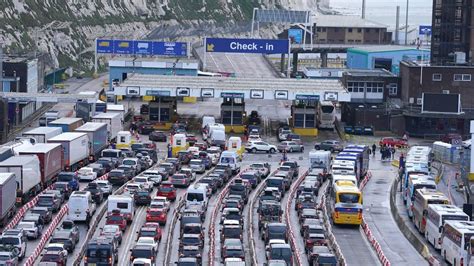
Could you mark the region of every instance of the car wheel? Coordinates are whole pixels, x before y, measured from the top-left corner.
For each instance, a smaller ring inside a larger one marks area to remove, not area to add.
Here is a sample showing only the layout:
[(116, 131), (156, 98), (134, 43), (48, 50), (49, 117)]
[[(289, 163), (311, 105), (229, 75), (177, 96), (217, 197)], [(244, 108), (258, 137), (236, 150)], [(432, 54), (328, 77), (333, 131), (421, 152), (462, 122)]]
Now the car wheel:
[(304, 152), (304, 147), (302, 145), (301, 149), (301, 152)]
[(289, 153), (292, 153), (293, 151), (293, 149), (291, 147), (289, 150)]
[(277, 151), (273, 148), (272, 148), (268, 151), (271, 153), (275, 153)]
[(252, 154), (253, 153), (256, 153), (257, 151), (257, 149), (255, 147), (251, 149)]
[(315, 146), (316, 151), (317, 150), (320, 150), (320, 146)]
[(334, 152), (334, 148), (331, 147), (329, 150), (332, 154)]

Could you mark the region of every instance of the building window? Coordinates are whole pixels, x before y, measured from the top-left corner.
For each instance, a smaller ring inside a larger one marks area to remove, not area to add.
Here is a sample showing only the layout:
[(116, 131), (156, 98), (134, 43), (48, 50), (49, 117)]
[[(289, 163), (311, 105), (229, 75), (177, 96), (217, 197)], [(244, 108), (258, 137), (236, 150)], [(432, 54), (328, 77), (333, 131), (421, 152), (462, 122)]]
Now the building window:
[(454, 74), (454, 81), (471, 81), (471, 74)]
[(348, 32), (352, 33), (353, 31), (353, 29), (352, 28), (348, 28)]
[(355, 41), (350, 39), (348, 41), (349, 43), (353, 43)]
[(334, 32), (339, 32), (339, 28), (334, 28)]
[(326, 28), (322, 28), (322, 32), (326, 32)]
[(432, 75), (432, 81), (442, 81), (442, 74), (436, 73)]
[(321, 28), (317, 28), (317, 32), (321, 32)]
[(366, 28), (365, 32), (368, 33), (370, 32), (370, 28)]
[(391, 84), (389, 84), (389, 95), (392, 96), (397, 96), (398, 92), (398, 85), (393, 83)]
[(362, 29), (358, 28), (357, 31), (359, 33), (363, 32), (362, 31)]

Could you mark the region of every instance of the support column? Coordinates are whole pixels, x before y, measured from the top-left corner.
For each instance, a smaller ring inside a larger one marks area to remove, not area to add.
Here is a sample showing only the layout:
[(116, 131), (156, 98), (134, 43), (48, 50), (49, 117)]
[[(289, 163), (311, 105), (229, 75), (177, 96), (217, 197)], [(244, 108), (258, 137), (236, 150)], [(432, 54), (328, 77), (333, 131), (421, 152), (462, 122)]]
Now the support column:
[(292, 74), (296, 74), (298, 70), (298, 53), (293, 53), (293, 65)]
[(286, 54), (282, 53), (281, 56), (280, 67), (280, 71), (281, 73), (285, 73), (286, 71), (285, 65), (286, 59)]
[(326, 52), (322, 52), (321, 54), (320, 52), (321, 62), (321, 66), (322, 68), (326, 68), (327, 67), (328, 59), (328, 53)]
[[(473, 157), (471, 152), (470, 160), (470, 164), (469, 179), (470, 181), (474, 180), (474, 155)], [(471, 120), (470, 122), (470, 126), (471, 140), (474, 136), (474, 120)], [(471, 150), (470, 148), (469, 153)]]

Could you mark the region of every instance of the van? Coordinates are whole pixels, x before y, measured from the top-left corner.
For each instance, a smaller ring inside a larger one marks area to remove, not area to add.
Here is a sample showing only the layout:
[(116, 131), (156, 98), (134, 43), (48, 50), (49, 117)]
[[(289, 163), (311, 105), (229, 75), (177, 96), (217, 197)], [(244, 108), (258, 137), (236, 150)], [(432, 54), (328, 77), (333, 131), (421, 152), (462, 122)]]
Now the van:
[(134, 202), (132, 197), (124, 195), (112, 195), (108, 197), (107, 210), (107, 216), (111, 215), (114, 210), (120, 210), (120, 213), (124, 215), (128, 222), (131, 223), (134, 218), (135, 210)]
[(330, 165), (332, 159), (331, 152), (329, 151), (318, 150), (314, 150), (309, 152), (309, 157), (310, 167), (313, 168), (324, 168), (328, 169)]
[(186, 208), (189, 208), (189, 206), (196, 205), (201, 205), (204, 212), (207, 207), (208, 203), (207, 190), (208, 192), (208, 184), (200, 183), (198, 183), (193, 186), (192, 186), (187, 189), (186, 198)]
[(215, 124), (215, 118), (212, 116), (203, 116), (202, 119), (201, 131), (203, 136), (203, 140), (206, 140), (209, 133), (209, 125), (211, 125)]
[(234, 151), (223, 151), (221, 154), (219, 161), (219, 164), (224, 165), (228, 165), (231, 169), (233, 174), (238, 174), (236, 173), (240, 172), (241, 166), (240, 160), (238, 154)]
[(113, 238), (103, 237), (98, 237), (91, 240), (87, 243), (85, 259), (84, 260), (84, 265), (113, 265), (117, 264), (118, 260), (118, 248), (116, 244), (113, 240)]
[(220, 149), (225, 149), (226, 143), (226, 138), (225, 131), (223, 130), (218, 130), (216, 129), (211, 132), (210, 137), (208, 140), (208, 143), (212, 146), (216, 146), (222, 148)]
[(68, 203), (68, 219), (74, 221), (82, 221), (89, 222), (90, 218), (92, 217), (96, 210), (96, 205), (92, 198), (91, 192), (87, 191), (75, 191), (70, 195)]

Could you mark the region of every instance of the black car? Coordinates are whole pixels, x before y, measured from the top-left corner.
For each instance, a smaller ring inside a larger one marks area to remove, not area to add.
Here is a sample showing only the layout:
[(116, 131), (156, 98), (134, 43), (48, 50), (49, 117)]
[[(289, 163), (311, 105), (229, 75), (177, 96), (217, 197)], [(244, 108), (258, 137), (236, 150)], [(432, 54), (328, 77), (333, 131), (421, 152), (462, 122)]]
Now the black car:
[(51, 222), (52, 218), (52, 212), (46, 207), (34, 207), (28, 211), (34, 214), (39, 214), (44, 222), (45, 223), (47, 224)]
[(283, 166), (287, 166), (291, 167), (291, 168), (293, 171), (293, 177), (298, 177), (299, 175), (299, 166), (297, 162), (295, 161), (286, 161), (281, 164)]
[(144, 148), (137, 149), (136, 152), (137, 154), (140, 153), (145, 156), (149, 156), (155, 163), (158, 161), (157, 151), (154, 149), (152, 149), (144, 147)]
[(126, 171), (122, 170), (116, 169), (117, 170), (112, 170), (109, 174), (108, 179), (111, 184), (117, 186), (121, 186), (127, 182), (128, 181), (128, 177), (125, 172)]
[(92, 239), (87, 244), (85, 258), (85, 265), (115, 265), (118, 261), (118, 247), (115, 241), (110, 237), (103, 236)]
[(149, 259), (153, 262), (155, 261), (155, 252), (153, 246), (149, 245), (136, 245), (133, 249), (129, 250), (131, 251), (130, 258), (130, 263), (132, 263), (134, 259), (138, 258), (142, 258)]
[(163, 142), (167, 142), (167, 136), (165, 132), (161, 131), (154, 131), (149, 134), (149, 140), (152, 141)]
[(104, 197), (103, 194), (102, 190), (98, 184), (96, 183), (90, 182), (85, 189), (85, 191), (87, 191), (91, 192), (92, 197), (94, 201), (98, 204), (100, 204), (103, 200)]
[(212, 191), (212, 193), (214, 193), (216, 192), (218, 188), (218, 184), (216, 179), (211, 177), (204, 177), (198, 182), (201, 183), (208, 184)]
[(222, 172), (213, 172), (207, 176), (214, 179), (215, 179), (219, 188), (221, 188), (223, 186), (224, 182), (224, 173)]
[(69, 182), (55, 182), (53, 186), (53, 190), (57, 190), (61, 192), (61, 194), (63, 194), (65, 199), (68, 199), (71, 193), (72, 193), (72, 189), (69, 185)]
[(117, 166), (111, 158), (100, 158), (94, 163), (99, 164), (101, 164), (105, 169), (106, 172), (109, 172)]
[(75, 240), (74, 242), (71, 236), (71, 233), (66, 231), (58, 231), (54, 233), (50, 241), (50, 243), (59, 243), (64, 244), (65, 249), (69, 252), (71, 255), (76, 245)]
[(146, 121), (138, 123), (138, 133), (147, 135), (154, 131), (154, 124), (148, 121)]
[(136, 205), (149, 205), (151, 202), (151, 197), (149, 191), (145, 190), (141, 190), (134, 193), (134, 200)]
[(199, 264), (200, 265), (202, 261), (202, 249), (201, 249), (197, 246), (183, 246), (180, 253), (180, 258), (196, 258)]

